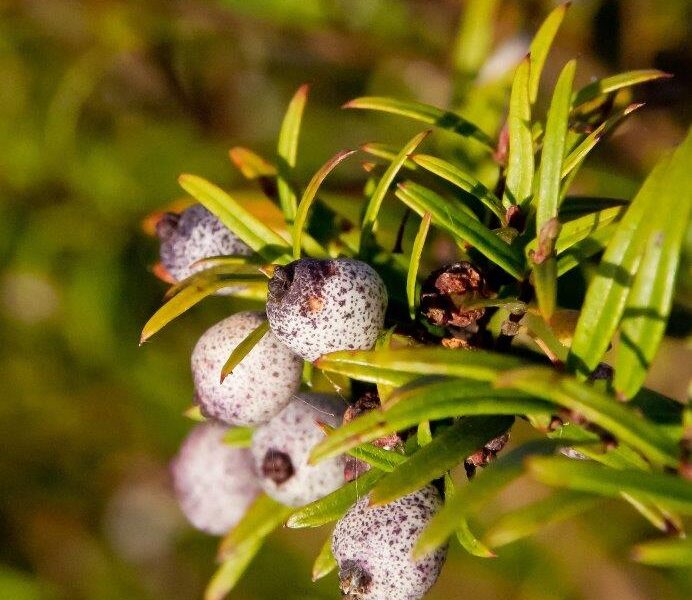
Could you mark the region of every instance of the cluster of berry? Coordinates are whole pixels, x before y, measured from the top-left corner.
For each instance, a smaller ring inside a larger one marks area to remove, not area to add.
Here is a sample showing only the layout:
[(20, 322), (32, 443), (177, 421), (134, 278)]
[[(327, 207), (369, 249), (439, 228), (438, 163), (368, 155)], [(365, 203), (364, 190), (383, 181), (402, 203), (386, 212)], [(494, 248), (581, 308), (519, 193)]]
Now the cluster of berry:
[[(367, 264), (353, 259), (303, 259), (275, 269), (269, 282), (266, 312), (239, 312), (210, 327), (197, 342), (191, 359), (196, 401), (207, 420), (190, 432), (172, 466), (175, 489), (184, 514), (195, 527), (219, 536), (237, 524), (260, 491), (288, 506), (303, 506), (332, 492), (357, 475), (344, 457), (335, 457), (311, 465), (308, 460), (313, 447), (325, 436), (319, 424), (340, 425), (348, 405), (340, 396), (300, 392), (303, 361), (312, 361), (331, 351), (372, 348), (383, 327), (388, 295), (381, 277)], [(331, 548), (339, 566), (342, 594), (354, 600), (415, 600), (421, 598), (436, 580), (445, 557), (444, 549), (415, 562), (410, 555), (418, 536), (442, 503), (436, 487), (429, 486), (382, 507), (369, 507), (367, 498), (360, 499), (335, 526)], [(183, 280), (201, 267), (196, 262), (209, 256), (251, 254), (251, 250), (201, 205), (194, 205), (179, 215), (167, 214), (158, 223), (157, 232), (161, 241), (161, 264), (172, 280)], [(225, 379), (219, 377), (229, 354), (267, 319), (269, 330)], [(234, 426), (255, 427), (250, 449), (233, 447), (223, 442), (228, 429)]]

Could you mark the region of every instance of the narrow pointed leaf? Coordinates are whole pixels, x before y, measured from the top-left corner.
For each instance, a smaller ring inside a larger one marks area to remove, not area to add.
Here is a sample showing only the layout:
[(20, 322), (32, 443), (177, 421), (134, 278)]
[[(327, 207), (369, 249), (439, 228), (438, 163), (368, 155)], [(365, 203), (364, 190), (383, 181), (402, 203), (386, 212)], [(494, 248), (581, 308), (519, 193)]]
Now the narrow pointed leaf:
[(528, 56), (518, 67), (515, 74), (511, 92), (508, 120), (509, 138), (509, 151), (507, 167), (505, 191), (503, 199), (504, 206), (516, 205), (525, 206), (531, 202), (534, 170), (534, 156), (533, 139), (531, 129), (531, 103), (529, 97), (530, 73), (530, 60)]
[(273, 178), (277, 175), (276, 167), (268, 161), (251, 150), (237, 146), (230, 149), (229, 154), (231, 160), (236, 167), (246, 179), (251, 180), (266, 178)]
[(567, 490), (559, 490), (548, 497), (526, 505), (512, 512), (502, 515), (484, 535), (484, 540), (492, 547), (499, 547), (533, 535), (546, 526), (568, 519), (587, 511), (596, 506), (600, 502), (599, 498), (589, 494)]
[(243, 278), (238, 276), (231, 278), (215, 279), (196, 285), (189, 286), (183, 289), (170, 299), (152, 315), (145, 325), (141, 333), (140, 344), (146, 341), (170, 322), (204, 299), (217, 291), (235, 283), (241, 283), (245, 281), (257, 281), (259, 278)]
[(551, 401), (570, 410), (574, 410), (588, 420), (611, 432), (619, 440), (638, 450), (653, 462), (665, 466), (677, 467), (679, 459), (679, 451), (674, 441), (630, 408), (591, 386), (582, 383), (570, 376), (562, 375), (547, 367), (532, 367), (502, 374), (495, 382), (500, 387), (510, 387)]
[(312, 580), (313, 582), (323, 578), (328, 575), (337, 568), (338, 565), (332, 551), (332, 536), (330, 535), (325, 541), (313, 564), (312, 573)]
[(654, 69), (645, 69), (626, 72), (611, 76), (592, 82), (575, 93), (572, 102), (572, 106), (576, 107), (602, 96), (630, 86), (636, 85), (659, 79), (672, 77), (669, 73)]
[(487, 383), (444, 378), (425, 377), (397, 390), (388, 400), (385, 410), (374, 410), (360, 416), (349, 423), (331, 432), (313, 451), (312, 459), (318, 460), (343, 453), (361, 444), (413, 426), (425, 420), (437, 420), (451, 417), (489, 415), (551, 415), (555, 409), (550, 403), (526, 396), (513, 390), (496, 390)]
[(382, 371), (420, 375), (446, 375), (484, 381), (492, 381), (500, 371), (525, 366), (526, 362), (521, 359), (507, 355), (483, 350), (457, 350), (438, 347), (413, 347), (415, 348), (371, 350), (341, 351), (328, 354), (318, 359), (315, 364), (320, 368), (327, 371), (343, 372), (340, 366), (367, 367), (373, 372)]
[(665, 327), (672, 306), (676, 276), (680, 260), (681, 248), (687, 227), (692, 201), (692, 175), (689, 168), (692, 163), (692, 131), (672, 156), (665, 178), (657, 191), (656, 205), (658, 210), (651, 217), (652, 223), (644, 255), (636, 273), (632, 288), (627, 300), (620, 329), (620, 345), (615, 366), (616, 370), (614, 386), (625, 398), (631, 398), (642, 386), (665, 331)]
[(363, 497), (367, 495), (384, 473), (374, 468), (368, 471), (355, 480), (346, 484), (334, 492), (316, 501), (298, 509), (287, 519), (287, 526), (291, 528), (318, 527), (337, 520), (341, 518), (353, 504)]
[(422, 219), (412, 247), (412, 251), (407, 274), (406, 288), (408, 305), (410, 318), (414, 321), (416, 313), (417, 287), (417, 279), (419, 267), (427, 235), (430, 227), (431, 217), (429, 213), (425, 213)]
[(610, 132), (622, 122), (624, 118), (631, 114), (643, 106), (643, 103), (635, 103), (616, 113), (600, 125), (572, 150), (569, 153), (565, 158), (562, 167), (561, 176), (563, 179), (567, 176), (582, 163), (594, 147)]
[[(560, 196), (560, 188), (562, 165), (564, 156), (573, 79), (576, 69), (576, 61), (570, 61), (563, 69), (557, 82), (547, 117), (536, 198), (536, 234), (541, 240), (551, 221), (557, 219)], [(550, 319), (555, 308), (557, 292), (557, 266), (552, 241), (547, 241), (547, 247), (540, 250), (543, 260), (535, 261), (534, 272), (534, 283), (538, 302), (541, 313), (546, 320)]]
[(470, 417), (462, 419), (434, 438), (432, 442), (422, 448), (408, 459), (405, 464), (398, 467), (379, 481), (371, 493), (371, 505), (382, 505), (413, 492), (454, 467), (476, 451), (480, 449), (489, 441), (503, 434), (513, 423), (513, 417), (504, 417), (490, 416), (486, 417)]
[(220, 219), (230, 230), (268, 262), (288, 263), (291, 259), (290, 248), (284, 239), (251, 214), (223, 190), (202, 178), (192, 175), (183, 175), (178, 179), (182, 188)]
[(294, 509), (281, 504), (262, 493), (249, 508), (241, 520), (224, 538), (220, 544), (218, 552), (218, 556), (222, 558), (236, 552), (252, 541), (259, 539), (263, 539), (286, 520)]
[(278, 195), (283, 214), (289, 224), (293, 223), (297, 208), (297, 198), (293, 186), (293, 171), (295, 167), (299, 137), (303, 114), (309, 89), (309, 85), (302, 85), (296, 92), (289, 104), (281, 126), (277, 150), (278, 160)]
[(520, 250), (508, 244), (497, 235), (478, 221), (468, 217), (461, 210), (455, 210), (454, 205), (431, 190), (412, 182), (404, 182), (398, 186), (396, 194), (401, 201), (421, 215), (430, 213), (433, 223), (452, 234), (457, 240), (469, 243), (485, 256), (497, 264), (514, 277), (521, 279), (524, 269), (524, 260)]
[(553, 42), (567, 10), (571, 2), (565, 2), (554, 9), (545, 20), (539, 29), (530, 45), (530, 63), (529, 96), (531, 104), (535, 103), (537, 98), (542, 71)]
[(287, 518), (293, 509), (279, 504), (265, 495), (261, 495), (248, 510), (242, 520), (222, 541), (219, 550), (219, 556), (222, 562), (220, 566), (212, 578), (205, 592), (204, 600), (220, 600), (233, 589), (250, 563), (261, 547), (266, 537)]
[[(495, 553), (479, 540), (472, 531), (466, 518), (461, 518), (458, 526), (456, 530), (456, 537), (460, 544), (469, 554), (482, 558), (491, 558), (496, 557)], [(448, 472), (444, 477), (445, 502), (451, 500), (455, 492), (455, 486)]]
[(557, 273), (559, 277), (576, 267), (582, 265), (589, 258), (603, 251), (612, 237), (616, 229), (617, 223), (611, 223), (589, 235), (566, 250), (558, 257), (557, 264)]
[(339, 152), (320, 168), (311, 180), (306, 188), (296, 212), (293, 233), (293, 256), (296, 260), (300, 258), (302, 244), (303, 230), (306, 224), (309, 210), (315, 198), (319, 188), (329, 173), (341, 162), (356, 152), (353, 150), (344, 150)]
[(172, 285), (165, 293), (164, 299), (168, 300), (185, 288), (194, 287), (199, 287), (215, 281), (221, 281), (234, 278), (240, 281), (255, 282), (266, 282), (266, 277), (261, 274), (260, 265), (247, 264), (243, 264), (235, 262), (229, 263), (222, 262), (201, 271), (196, 272), (184, 279)]
[(568, 367), (585, 375), (593, 371), (601, 360), (619, 324), (648, 235), (651, 215), (656, 213), (659, 189), (665, 184), (669, 159), (661, 160), (647, 178), (617, 226), (609, 242), (596, 272), (589, 286), (575, 333), (568, 361)]
[(220, 377), (222, 384), (226, 377), (232, 373), (234, 368), (240, 363), (255, 346), (266, 334), (269, 330), (269, 324), (267, 320), (264, 320), (239, 343), (234, 349), (221, 370)]
[(344, 108), (350, 108), (372, 110), (399, 115), (458, 134), (464, 137), (468, 137), (476, 140), (491, 150), (495, 149), (492, 138), (475, 125), (454, 112), (444, 110), (427, 104), (410, 101), (404, 101), (383, 97), (362, 97), (350, 101), (344, 105)]
[(361, 248), (365, 245), (371, 243), (378, 214), (389, 188), (404, 162), (409, 156), (429, 134), (429, 131), (424, 131), (413, 137), (399, 152), (389, 165), (380, 179), (367, 204), (362, 223), (361, 244)]
[(631, 553), (632, 559), (638, 562), (649, 565), (663, 567), (673, 567), (677, 568), (692, 567), (692, 538), (673, 539), (669, 538), (664, 538), (640, 544), (634, 547)]
[(463, 92), (463, 88), (476, 76), (486, 58), (493, 41), (493, 33), (498, 0), (472, 0), (465, 5), (463, 18), (455, 44), (453, 55), (453, 63), (458, 79), (457, 86), (462, 88), (459, 93)]
[(415, 154), (412, 158), (415, 164), (442, 178), (463, 190), (476, 198), (495, 214), (502, 223), (505, 217), (501, 202), (492, 192), (473, 176), (463, 171), (454, 165), (444, 160), (437, 157), (425, 154)]
[[(361, 145), (361, 149), (368, 154), (385, 160), (389, 162), (395, 159), (400, 150), (400, 149), (395, 146), (387, 144), (375, 142), (372, 142)], [(407, 169), (412, 170), (416, 170), (417, 166), (412, 159), (408, 158), (404, 161), (403, 166)]]
[(615, 470), (593, 463), (582, 461), (574, 461), (560, 457), (536, 457), (528, 460), (528, 470), (537, 480), (552, 486), (563, 487), (608, 497), (618, 497), (624, 492), (656, 502), (685, 514), (692, 514), (692, 485), (683, 479), (674, 476), (656, 472), (646, 472), (634, 469)]
[[(558, 236), (555, 242), (555, 251), (558, 256), (602, 228), (607, 226), (616, 221), (623, 216), (626, 211), (626, 206), (616, 206), (591, 213), (566, 221), (562, 222)], [(538, 239), (534, 238), (527, 246), (527, 251), (538, 249)]]
[(532, 440), (501, 456), (480, 472), (466, 485), (457, 489), (454, 495), (433, 518), (421, 535), (414, 549), (414, 557), (422, 557), (432, 552), (447, 541), (454, 533), (462, 520), (482, 509), (486, 504), (504, 488), (523, 474), (524, 470), (523, 464), (526, 457), (536, 454), (552, 454), (559, 446), (556, 440)]

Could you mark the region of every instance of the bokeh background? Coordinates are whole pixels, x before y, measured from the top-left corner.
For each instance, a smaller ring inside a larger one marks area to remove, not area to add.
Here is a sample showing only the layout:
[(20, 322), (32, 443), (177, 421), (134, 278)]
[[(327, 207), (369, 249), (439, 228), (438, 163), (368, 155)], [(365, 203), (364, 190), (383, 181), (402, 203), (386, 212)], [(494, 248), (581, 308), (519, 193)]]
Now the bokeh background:
[[(215, 541), (187, 527), (168, 488), (167, 463), (192, 423), (181, 414), (192, 403), (188, 355), (198, 335), (229, 310), (228, 299), (211, 298), (139, 349), (140, 328), (159, 303), (165, 286), (150, 274), (157, 247), (141, 226), (147, 214), (183, 197), (175, 179), (182, 172), (198, 173), (236, 192), (252, 205), (260, 192), (244, 181), (228, 160), (228, 148), (239, 143), (272, 157), (284, 107), (299, 84), (312, 83), (299, 152), (299, 172), (304, 182), (337, 149), (372, 140), (401, 144), (415, 127), (396, 119), (338, 110), (343, 102), (360, 94), (391, 95), (465, 109), (492, 129), (501, 117), (507, 84), (495, 85), (525, 52), (530, 37), (554, 3), (547, 0), (486, 1), (491, 29), (479, 29), (470, 49), (458, 41), (468, 3), (458, 0), (0, 0), (0, 598), (10, 600), (185, 600), (199, 598), (213, 568)], [(578, 182), (580, 192), (629, 198), (659, 155), (682, 138), (692, 115), (691, 9), (688, 0), (574, 0), (547, 67), (548, 84), (568, 57), (579, 56), (579, 81), (626, 69), (656, 67), (675, 73), (675, 79), (635, 89), (634, 97), (649, 104), (592, 156)], [(613, 503), (505, 549), (493, 560), (474, 559), (455, 547), (430, 600), (684, 599), (692, 597), (690, 573), (647, 568), (628, 561), (629, 544), (655, 536), (655, 531), (627, 506)], [(308, 573), (328, 530), (274, 534), (232, 597), (241, 600), (338, 598), (334, 575), (313, 586)], [(690, 373), (685, 311), (691, 296), (682, 289), (650, 386), (684, 400)], [(488, 510), (488, 517), (542, 492), (528, 482), (520, 482)], [(330, 185), (357, 192), (364, 178), (356, 167), (335, 172)], [(484, 94), (466, 95), (473, 79)]]

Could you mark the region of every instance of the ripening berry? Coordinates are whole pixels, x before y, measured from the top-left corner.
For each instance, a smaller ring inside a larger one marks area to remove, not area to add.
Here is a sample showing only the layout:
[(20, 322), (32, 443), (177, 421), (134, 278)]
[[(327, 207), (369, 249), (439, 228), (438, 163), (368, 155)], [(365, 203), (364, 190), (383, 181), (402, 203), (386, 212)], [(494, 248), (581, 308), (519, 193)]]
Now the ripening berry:
[(157, 224), (156, 228), (160, 243), (160, 253), (161, 263), (174, 280), (181, 281), (196, 272), (205, 269), (204, 265), (194, 265), (195, 262), (205, 258), (224, 255), (232, 255), (249, 256), (253, 251), (201, 204), (194, 204), (179, 214), (173, 213), (165, 213)]
[(307, 361), (313, 361), (327, 353), (340, 350), (372, 348), (383, 325), (387, 301), (387, 292), (382, 279), (368, 264), (352, 259), (332, 259), (328, 260), (302, 259), (281, 267), (277, 267), (269, 283), (267, 314), (272, 331), (284, 343)]
[(311, 451), (325, 437), (317, 422), (325, 423), (335, 427), (340, 423), (345, 404), (339, 397), (321, 394), (302, 393), (269, 422), (254, 432), (251, 449), (260, 483), (266, 493), (277, 501), (290, 506), (300, 506), (321, 498), (344, 484), (344, 462), (342, 456), (324, 460), (312, 465), (308, 463)]
[(337, 523), (333, 533), (332, 550), (338, 564), (340, 585), (344, 598), (352, 600), (420, 600), (436, 581), (446, 556), (446, 548), (441, 548), (417, 561), (412, 559), (412, 551), (421, 533), (441, 506), (441, 498), (435, 487), (430, 485), (384, 506), (370, 507), (368, 497), (361, 498)]
[(265, 318), (262, 313), (250, 312), (241, 312), (224, 319), (207, 330), (198, 341), (193, 350), (191, 359), (192, 371), (195, 387), (195, 399), (204, 415), (234, 425), (257, 425), (265, 423), (287, 405), (300, 386), (302, 370), (302, 360), (279, 341), (268, 331), (225, 379), (222, 384), (220, 380), (222, 369), (232, 352)]
[(219, 423), (209, 421), (196, 426), (184, 441), (176, 457), (171, 464), (171, 470), (175, 492), (182, 510), (191, 524), (198, 529), (214, 535), (222, 535), (239, 522), (248, 507), (261, 491), (254, 472), (251, 455), (248, 450), (229, 446), (223, 442), (223, 437), (229, 428)]

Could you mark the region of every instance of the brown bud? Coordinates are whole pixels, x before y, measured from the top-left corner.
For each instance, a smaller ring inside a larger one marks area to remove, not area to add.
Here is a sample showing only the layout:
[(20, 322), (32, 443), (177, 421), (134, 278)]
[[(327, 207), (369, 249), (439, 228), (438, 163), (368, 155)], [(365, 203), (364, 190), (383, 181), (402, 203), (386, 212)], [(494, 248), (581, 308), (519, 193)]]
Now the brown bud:
[(475, 300), (488, 298), (485, 279), (478, 269), (467, 262), (458, 262), (441, 268), (433, 272), (423, 284), (421, 292), (421, 311), (432, 324), (440, 326), (450, 326), (464, 328), (472, 325), (485, 314), (485, 308), (464, 308)]
[(262, 474), (273, 481), (278, 485), (282, 484), (293, 476), (294, 472), (294, 468), (289, 455), (278, 450), (271, 449), (266, 452), (262, 465)]

